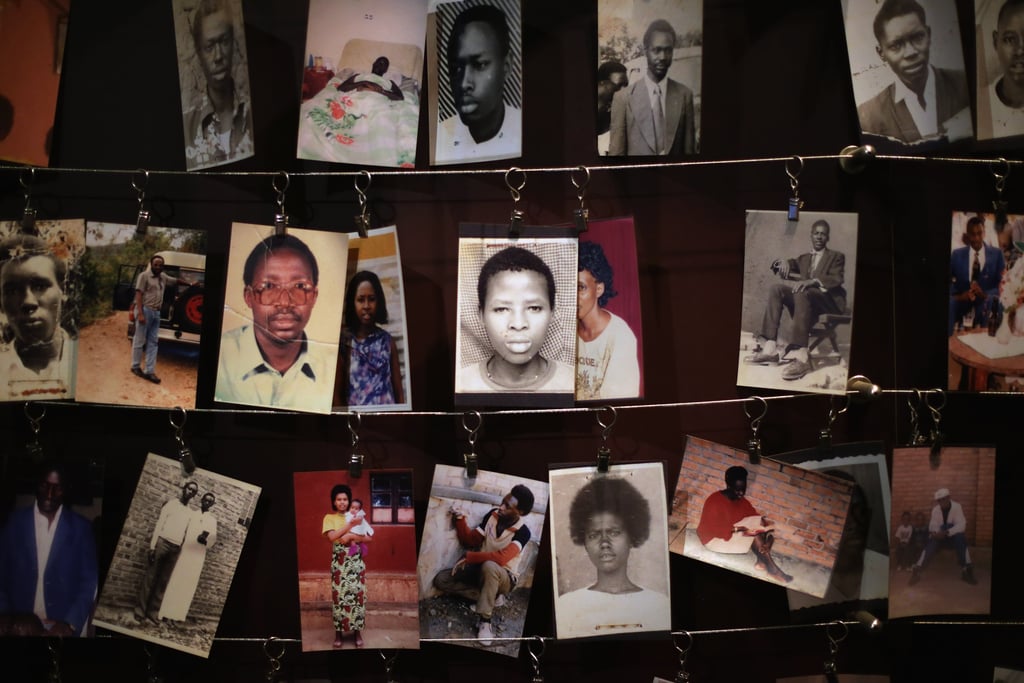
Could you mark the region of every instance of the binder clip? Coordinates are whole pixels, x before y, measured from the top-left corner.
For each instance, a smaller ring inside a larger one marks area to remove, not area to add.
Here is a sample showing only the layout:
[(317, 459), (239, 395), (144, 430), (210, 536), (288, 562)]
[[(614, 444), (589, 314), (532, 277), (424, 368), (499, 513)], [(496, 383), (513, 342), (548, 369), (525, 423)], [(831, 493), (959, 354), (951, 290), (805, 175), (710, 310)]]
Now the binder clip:
[(747, 450), (751, 464), (759, 464), (762, 454), (762, 448), (760, 439), (758, 433), (760, 424), (767, 412), (767, 403), (765, 399), (759, 396), (754, 396), (750, 398), (762, 408), (760, 414), (755, 416), (751, 414), (750, 409), (746, 403), (744, 403), (744, 412), (750, 421), (751, 433), (751, 437), (747, 442)]
[[(510, 215), (509, 232), (509, 236), (514, 238), (520, 235), (525, 214), (524, 211), (517, 207), (521, 199), (521, 192), (526, 184), (526, 173), (520, 168), (516, 167), (512, 167), (506, 171), (504, 178), (506, 185), (513, 199), (513, 208)], [(513, 185), (509, 177), (515, 172), (521, 173), (522, 181), (517, 185)]]
[(21, 224), (21, 232), (26, 234), (35, 235), (39, 235), (35, 225), (37, 215), (36, 210), (31, 204), (31, 193), (35, 178), (36, 167), (29, 167), (23, 171), (19, 179), (19, 183), (23, 191), (25, 203)]
[[(602, 428), (602, 444), (598, 451), (597, 462), (597, 469), (599, 473), (607, 473), (610, 465), (611, 453), (607, 445), (607, 441), (610, 435), (612, 427), (617, 419), (617, 412), (613, 406), (608, 405), (599, 409), (595, 416), (599, 426)], [(610, 416), (607, 422), (602, 418), (602, 411), (609, 411)]]
[(578, 181), (575, 175), (575, 171), (570, 172), (570, 179), (577, 192), (577, 198), (579, 202), (579, 207), (573, 211), (575, 225), (578, 233), (586, 232), (588, 229), (589, 210), (584, 206), (584, 200), (586, 189), (589, 184), (591, 176), (590, 170), (585, 166), (581, 165), (575, 170), (583, 172), (584, 176), (583, 181)]
[[(184, 428), (187, 418), (187, 413), (185, 409), (181, 407), (176, 407), (169, 413), (169, 421), (175, 432), (175, 439), (178, 445), (178, 453), (183, 472), (187, 475), (191, 475), (196, 470), (196, 462), (192, 451), (185, 442), (183, 437), (184, 433)], [(180, 415), (180, 422), (178, 419)]]
[(992, 203), (993, 210), (995, 214), (995, 231), (1000, 234), (1008, 222), (1008, 201), (1002, 199), (1002, 195), (1006, 184), (1006, 180), (1010, 174), (1011, 167), (1005, 158), (1000, 157), (998, 160), (1000, 166), (1000, 170), (1005, 169), (1005, 172), (1001, 172), (995, 168), (991, 161), (989, 165), (990, 170), (995, 180), (996, 199)]
[(351, 477), (356, 478), (361, 477), (364, 460), (364, 455), (357, 450), (359, 439), (358, 430), (361, 425), (362, 415), (357, 412), (352, 412), (348, 418), (348, 427), (351, 437), (351, 445), (352, 451), (349, 460), (349, 473)]
[(131, 179), (131, 184), (137, 193), (138, 209), (135, 237), (139, 239), (144, 237), (150, 222), (151, 216), (150, 211), (145, 209), (144, 201), (145, 199), (145, 193), (149, 178), (149, 172), (144, 169), (138, 169)]
[[(790, 221), (795, 221), (799, 220), (799, 212), (805, 203), (799, 197), (799, 182), (798, 178), (803, 169), (804, 165), (803, 159), (799, 156), (794, 155), (791, 159), (787, 160), (785, 167), (786, 173), (789, 178), (791, 189), (793, 194), (788, 201), (787, 219)], [(790, 161), (796, 161), (796, 168), (795, 172), (790, 169)]]
[(276, 193), (277, 211), (274, 218), (274, 235), (284, 235), (289, 218), (285, 211), (284, 207), (286, 192), (290, 184), (290, 177), (287, 172), (281, 171), (272, 179), (272, 188)]
[[(359, 237), (366, 238), (370, 227), (370, 221), (368, 212), (367, 193), (372, 181), (372, 177), (370, 173), (362, 169), (354, 178), (354, 185), (357, 196), (360, 209), (360, 213), (355, 216), (355, 224)], [(361, 187), (359, 182), (360, 178), (365, 176), (366, 182), (365, 187)]]
[(479, 430), (482, 425), (482, 415), (477, 411), (468, 411), (462, 415), (462, 426), (467, 434), (467, 439), (469, 446), (469, 452), (463, 454), (463, 460), (467, 479), (475, 479), (478, 473), (478, 457), (475, 451), (475, 446)]

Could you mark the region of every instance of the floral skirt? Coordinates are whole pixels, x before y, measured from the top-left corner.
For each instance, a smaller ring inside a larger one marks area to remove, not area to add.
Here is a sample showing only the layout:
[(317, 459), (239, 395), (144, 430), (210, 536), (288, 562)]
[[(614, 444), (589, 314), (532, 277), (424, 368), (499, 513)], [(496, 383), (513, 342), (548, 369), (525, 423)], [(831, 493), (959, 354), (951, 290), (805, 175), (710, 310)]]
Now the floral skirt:
[(332, 602), (332, 613), (335, 630), (345, 632), (364, 629), (365, 624), (365, 604), (366, 598), (365, 575), (365, 565), (362, 555), (348, 555), (348, 548), (345, 544), (334, 543), (332, 547), (331, 576)]

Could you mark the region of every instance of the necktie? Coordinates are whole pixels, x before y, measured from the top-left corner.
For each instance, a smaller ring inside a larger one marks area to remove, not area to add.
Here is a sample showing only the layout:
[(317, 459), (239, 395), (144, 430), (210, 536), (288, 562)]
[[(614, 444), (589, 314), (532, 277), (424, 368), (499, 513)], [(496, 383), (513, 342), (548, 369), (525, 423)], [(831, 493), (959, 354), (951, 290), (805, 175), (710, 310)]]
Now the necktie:
[(812, 275), (816, 271), (820, 258), (821, 252), (819, 251), (812, 252), (811, 269)]
[(980, 267), (979, 252), (977, 251), (973, 251), (974, 256), (971, 274), (971, 281), (973, 282), (978, 280), (980, 275), (981, 265)]
[(655, 85), (654, 90), (654, 124), (655, 150), (656, 154), (660, 155), (665, 153), (663, 148), (665, 139), (665, 120), (664, 113), (661, 101), (661, 93), (660, 86)]

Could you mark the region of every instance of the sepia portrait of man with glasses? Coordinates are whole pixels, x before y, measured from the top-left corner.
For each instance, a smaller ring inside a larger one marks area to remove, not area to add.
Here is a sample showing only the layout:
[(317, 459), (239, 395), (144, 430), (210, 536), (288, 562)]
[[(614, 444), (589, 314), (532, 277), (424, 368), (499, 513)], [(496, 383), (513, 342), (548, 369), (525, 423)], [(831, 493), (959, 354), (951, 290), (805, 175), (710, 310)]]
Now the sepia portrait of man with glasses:
[[(323, 329), (334, 330), (331, 336), (306, 334), (320, 293), (321, 272), (312, 249), (295, 233), (308, 233), (317, 241), (331, 240), (331, 253), (346, 254), (348, 236), (308, 231), (293, 230), (286, 234), (272, 234), (260, 240), (248, 253), (241, 268), (243, 309), (228, 297), (225, 304), (225, 317), (215, 395), (217, 401), (317, 412), (329, 412), (334, 379), (340, 329), (340, 312), (334, 307), (326, 307), (321, 318), (334, 316), (332, 324), (324, 324)], [(265, 227), (236, 225), (233, 230), (232, 245), (237, 231), (248, 228), (241, 234), (251, 236), (253, 230), (271, 230)], [(344, 258), (337, 264), (332, 264), (330, 290), (337, 291), (333, 281), (337, 276), (338, 264), (344, 272)], [(243, 325), (228, 329), (230, 316), (242, 317)], [(228, 283), (237, 282), (238, 268), (229, 267)], [(343, 288), (343, 271), (339, 277)], [(339, 240), (346, 243), (334, 245)]]

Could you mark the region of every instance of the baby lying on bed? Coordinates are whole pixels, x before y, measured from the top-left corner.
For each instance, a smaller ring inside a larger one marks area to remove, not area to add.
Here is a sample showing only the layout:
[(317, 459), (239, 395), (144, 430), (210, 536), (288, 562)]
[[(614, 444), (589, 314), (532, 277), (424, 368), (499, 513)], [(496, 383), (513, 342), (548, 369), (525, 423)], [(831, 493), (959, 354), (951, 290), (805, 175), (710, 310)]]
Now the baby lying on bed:
[(354, 74), (343, 82), (337, 85), (337, 90), (341, 92), (356, 91), (368, 91), (375, 92), (395, 101), (403, 100), (404, 96), (398, 85), (393, 81), (384, 78), (384, 74), (389, 70), (390, 63), (387, 57), (382, 56), (375, 60), (369, 74), (361, 73)]

